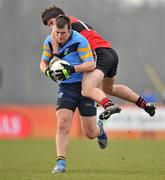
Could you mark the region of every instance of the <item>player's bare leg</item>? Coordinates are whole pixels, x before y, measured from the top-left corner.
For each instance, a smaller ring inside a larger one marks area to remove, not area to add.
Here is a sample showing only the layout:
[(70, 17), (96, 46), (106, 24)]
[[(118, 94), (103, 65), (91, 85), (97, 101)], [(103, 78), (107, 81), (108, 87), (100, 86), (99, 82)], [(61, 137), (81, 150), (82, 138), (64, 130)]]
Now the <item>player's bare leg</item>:
[(99, 120), (96, 125), (96, 121), (96, 116), (89, 117), (81, 116), (80, 117), (82, 124), (82, 125), (84, 132), (84, 133), (89, 139), (93, 139), (97, 137), (98, 143), (101, 149), (105, 149), (107, 146), (107, 142), (108, 142), (106, 134), (103, 127), (103, 123), (100, 121)]
[(65, 109), (61, 109), (56, 112), (57, 121), (56, 140), (56, 145), (57, 161), (55, 166), (52, 172), (53, 173), (60, 173), (65, 172), (66, 168), (66, 157), (67, 149), (69, 141), (69, 133), (71, 126), (72, 119), (73, 115), (73, 112), (71, 110)]
[(102, 81), (104, 77), (104, 76), (103, 72), (98, 69), (93, 70), (95, 71), (89, 72), (84, 73), (82, 84), (82, 95), (92, 99), (96, 101), (105, 108), (105, 113), (101, 114), (105, 117), (102, 118), (108, 119), (109, 118), (111, 114), (118, 113), (119, 113), (121, 109), (116, 105), (113, 104), (102, 90), (99, 88)]
[(116, 84), (112, 86), (112, 82), (114, 82), (114, 78), (111, 78), (105, 77), (103, 81), (102, 82), (102, 88), (105, 93), (110, 95), (115, 96), (127, 101), (131, 102), (135, 104), (139, 107), (144, 109), (150, 116), (154, 116), (155, 112), (155, 107), (153, 103), (149, 103), (147, 102), (141, 97), (131, 89), (128, 87), (124, 85), (120, 84)]

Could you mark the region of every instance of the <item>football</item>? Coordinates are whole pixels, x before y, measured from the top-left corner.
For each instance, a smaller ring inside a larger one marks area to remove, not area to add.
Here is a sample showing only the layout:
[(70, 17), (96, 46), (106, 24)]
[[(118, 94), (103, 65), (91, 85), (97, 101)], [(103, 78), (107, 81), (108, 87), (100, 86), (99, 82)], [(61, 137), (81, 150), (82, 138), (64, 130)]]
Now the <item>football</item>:
[(54, 71), (59, 70), (64, 68), (61, 64), (61, 63), (69, 65), (69, 63), (67, 61), (59, 59), (57, 59), (57, 60), (50, 64), (50, 69)]

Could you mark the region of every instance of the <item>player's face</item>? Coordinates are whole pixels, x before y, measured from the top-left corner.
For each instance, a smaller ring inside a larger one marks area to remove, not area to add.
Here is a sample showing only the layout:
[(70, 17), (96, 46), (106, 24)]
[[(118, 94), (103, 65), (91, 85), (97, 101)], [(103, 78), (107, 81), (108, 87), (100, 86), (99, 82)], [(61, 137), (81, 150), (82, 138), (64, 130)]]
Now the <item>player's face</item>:
[(53, 29), (55, 37), (56, 37), (58, 43), (63, 44), (69, 39), (70, 35), (70, 30), (69, 30), (67, 25), (66, 24), (64, 28), (58, 28), (55, 24), (53, 28)]

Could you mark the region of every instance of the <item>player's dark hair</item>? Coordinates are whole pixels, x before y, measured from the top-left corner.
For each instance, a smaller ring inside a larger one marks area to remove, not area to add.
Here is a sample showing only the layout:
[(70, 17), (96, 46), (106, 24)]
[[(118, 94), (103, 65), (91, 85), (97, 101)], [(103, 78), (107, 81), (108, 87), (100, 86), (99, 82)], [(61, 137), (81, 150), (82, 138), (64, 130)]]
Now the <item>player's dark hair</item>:
[(60, 8), (54, 5), (52, 6), (51, 6), (47, 8), (43, 11), (41, 16), (42, 18), (43, 23), (44, 25), (48, 25), (48, 21), (52, 18), (55, 18), (60, 15), (65, 15), (64, 11)]
[(56, 26), (59, 28), (64, 28), (67, 24), (69, 31), (71, 27), (71, 23), (69, 17), (64, 15), (59, 15), (58, 17), (57, 15), (56, 22)]

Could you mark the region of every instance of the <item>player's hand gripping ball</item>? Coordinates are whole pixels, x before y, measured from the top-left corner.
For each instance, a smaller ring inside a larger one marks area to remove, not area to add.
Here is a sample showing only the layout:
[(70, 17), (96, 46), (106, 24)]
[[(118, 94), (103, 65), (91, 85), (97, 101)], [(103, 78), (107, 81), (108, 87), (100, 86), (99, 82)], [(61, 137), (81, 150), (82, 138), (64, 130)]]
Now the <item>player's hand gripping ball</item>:
[(70, 73), (69, 75), (65, 67), (63, 66), (66, 65), (70, 65), (67, 61), (59, 59), (59, 58), (54, 59), (54, 57), (49, 64), (50, 70), (54, 72), (54, 78), (58, 81), (63, 81), (69, 78), (70, 77)]

